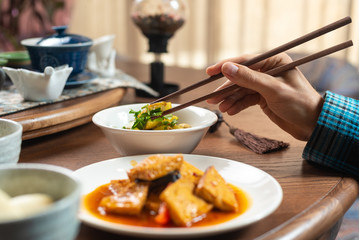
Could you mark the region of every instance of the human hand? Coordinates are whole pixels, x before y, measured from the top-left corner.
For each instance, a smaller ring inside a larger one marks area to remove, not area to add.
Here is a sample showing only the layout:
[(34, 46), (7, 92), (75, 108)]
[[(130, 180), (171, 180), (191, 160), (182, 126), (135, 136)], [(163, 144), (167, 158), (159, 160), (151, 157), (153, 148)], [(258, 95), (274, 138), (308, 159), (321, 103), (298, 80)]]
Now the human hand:
[(282, 65), (292, 62), (291, 58), (287, 54), (283, 53), (267, 59), (248, 67), (238, 64), (251, 58), (249, 55), (228, 59), (207, 68), (206, 72), (210, 76), (221, 73), (229, 80), (217, 89), (218, 90), (234, 83), (240, 86), (239, 89), (230, 93), (208, 99), (207, 102), (211, 104), (219, 104), (219, 111), (226, 112), (230, 115), (234, 115), (251, 106), (258, 104), (266, 115), (276, 124), (294, 137), (300, 140), (308, 140), (314, 129), (324, 101), (320, 94), (314, 89), (305, 77), (297, 68), (287, 71), (276, 78), (264, 73), (269, 70)]

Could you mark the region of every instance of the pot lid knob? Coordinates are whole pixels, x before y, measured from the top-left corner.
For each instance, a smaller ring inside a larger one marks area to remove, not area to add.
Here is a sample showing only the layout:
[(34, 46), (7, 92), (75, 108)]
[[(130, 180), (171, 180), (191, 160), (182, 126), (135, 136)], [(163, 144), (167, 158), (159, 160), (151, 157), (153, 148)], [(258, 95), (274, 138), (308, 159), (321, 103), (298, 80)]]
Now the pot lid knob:
[(37, 42), (37, 45), (42, 46), (60, 46), (72, 44), (80, 44), (92, 42), (91, 39), (88, 38), (84, 36), (73, 34), (67, 34), (65, 30), (69, 27), (65, 25), (63, 26), (53, 26), (52, 29), (56, 31), (56, 33), (50, 36), (43, 38)]
[(62, 25), (64, 26), (53, 26), (52, 29), (56, 31), (58, 36), (64, 35), (66, 30), (67, 30), (68, 26), (66, 25)]

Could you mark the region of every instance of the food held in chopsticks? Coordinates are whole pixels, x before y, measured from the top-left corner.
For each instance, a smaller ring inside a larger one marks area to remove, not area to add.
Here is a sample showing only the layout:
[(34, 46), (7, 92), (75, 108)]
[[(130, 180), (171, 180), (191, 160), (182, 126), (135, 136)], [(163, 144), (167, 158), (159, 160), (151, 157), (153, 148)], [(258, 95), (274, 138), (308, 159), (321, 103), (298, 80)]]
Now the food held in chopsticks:
[[(159, 102), (153, 104), (142, 106), (141, 110), (137, 111), (131, 110), (129, 114), (134, 114), (135, 118), (134, 122), (128, 127), (125, 126), (124, 128), (139, 130), (164, 130), (179, 129), (192, 127), (190, 125), (185, 123), (179, 124), (178, 121), (178, 117), (172, 114), (162, 116), (163, 112), (172, 108), (171, 102)], [(159, 117), (155, 119), (152, 117)]]
[(131, 225), (151, 227), (183, 227), (211, 225), (226, 221), (238, 216), (244, 212), (249, 206), (249, 201), (245, 193), (236, 187), (226, 182), (213, 166), (209, 166), (204, 172), (186, 161), (181, 154), (167, 156), (158, 154), (150, 156), (127, 171), (128, 179), (114, 180), (107, 184), (100, 186), (84, 198), (84, 205), (91, 213), (100, 218), (108, 221)]

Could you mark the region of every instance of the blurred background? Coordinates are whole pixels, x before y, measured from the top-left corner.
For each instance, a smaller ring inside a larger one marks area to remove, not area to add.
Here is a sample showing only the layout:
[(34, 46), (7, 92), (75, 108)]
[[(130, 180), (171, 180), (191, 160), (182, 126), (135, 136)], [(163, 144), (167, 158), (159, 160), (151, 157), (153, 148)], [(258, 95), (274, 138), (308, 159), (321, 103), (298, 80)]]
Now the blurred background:
[[(344, 28), (304, 45), (296, 50), (302, 52), (309, 52), (336, 44), (349, 38), (359, 44), (359, 1), (355, 0), (229, 0), (201, 0), (187, 1), (187, 21), (169, 42), (169, 53), (164, 56), (166, 64), (202, 68), (218, 60), (246, 53), (258, 53), (272, 48), (322, 26), (346, 16), (352, 16), (353, 22), (349, 28)], [(131, 21), (129, 14), (132, 1), (128, 0), (108, 0), (104, 1), (92, 0), (76, 0), (72, 13), (71, 30), (95, 37), (110, 33), (116, 33), (116, 48), (120, 54), (141, 61), (151, 61), (152, 54), (146, 54), (147, 48), (147, 41)], [(342, 52), (338, 56), (343, 57), (358, 66), (359, 62), (359, 45)]]
[[(359, 1), (355, 0), (223, 0), (203, 0), (189, 1), (184, 0), (186, 7), (186, 22), (169, 42), (168, 52), (162, 57), (166, 64), (189, 67), (202, 68), (218, 60), (246, 53), (257, 53), (272, 48), (322, 26), (346, 16), (352, 16), (353, 22), (349, 27), (341, 29), (294, 49), (298, 52), (312, 52), (341, 42), (348, 39), (352, 39), (355, 46), (335, 55), (359, 67)], [(132, 0), (0, 0), (1, 5), (0, 24), (0, 51), (7, 51), (18, 48), (20, 39), (52, 34), (51, 25), (69, 25), (69, 32), (83, 35), (93, 38), (108, 34), (116, 34), (115, 47), (119, 55), (136, 61), (149, 62), (153, 60), (152, 54), (147, 53), (148, 47), (147, 40), (131, 20), (130, 15)]]
[[(345, 83), (347, 89), (337, 92), (350, 96), (359, 97), (359, 79), (357, 72), (359, 65), (359, 0), (204, 0), (183, 0), (186, 7), (186, 20), (184, 24), (168, 42), (168, 53), (162, 54), (162, 61), (169, 66), (193, 67), (201, 69), (222, 59), (248, 53), (259, 53), (270, 49), (346, 16), (350, 16), (354, 20), (352, 24), (309, 42), (292, 50), (299, 55), (321, 50), (349, 39), (353, 40), (354, 46), (333, 55), (335, 62), (330, 59), (303, 68), (304, 73), (313, 76), (312, 83), (324, 82), (319, 90), (334, 89), (340, 87)], [(58, 25), (69, 25), (68, 32), (87, 36), (94, 39), (107, 34), (112, 34), (116, 36), (114, 44), (119, 57), (133, 61), (149, 63), (154, 60), (153, 54), (148, 52), (148, 41), (132, 21), (130, 16), (133, 0), (0, 0), (1, 11), (0, 16), (0, 52), (22, 49), (19, 43), (21, 39), (48, 35), (53, 33), (51, 26)], [(338, 74), (338, 68), (342, 75), (345, 69), (345, 76), (334, 76), (343, 79), (340, 84), (331, 79), (323, 79), (323, 74), (333, 75), (333, 70)], [(327, 72), (329, 65), (331, 71)]]

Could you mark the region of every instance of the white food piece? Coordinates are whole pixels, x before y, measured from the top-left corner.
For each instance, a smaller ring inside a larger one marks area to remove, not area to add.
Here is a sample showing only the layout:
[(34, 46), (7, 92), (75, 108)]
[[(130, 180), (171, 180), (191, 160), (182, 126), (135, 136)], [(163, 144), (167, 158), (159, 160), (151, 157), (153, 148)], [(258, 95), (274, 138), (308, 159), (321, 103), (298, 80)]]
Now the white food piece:
[(0, 188), (0, 221), (19, 219), (22, 215), (18, 209), (14, 208), (10, 205), (10, 201), (11, 197), (6, 193), (2, 190)]
[(49, 196), (45, 194), (37, 193), (33, 194), (26, 194), (17, 196), (10, 199), (10, 206), (13, 208), (19, 209), (21, 213), (22, 213), (24, 217), (32, 215), (40, 212), (44, 210), (50, 206), (53, 202), (53, 199)]
[(4, 203), (8, 202), (11, 198), (7, 193), (0, 189), (0, 208), (2, 204), (3, 206), (3, 202)]
[(53, 199), (49, 195), (40, 193), (28, 194), (21, 195), (11, 198), (7, 193), (0, 189), (0, 221), (7, 221), (14, 220), (22, 218), (33, 215), (42, 211), (49, 207), (53, 203)]

